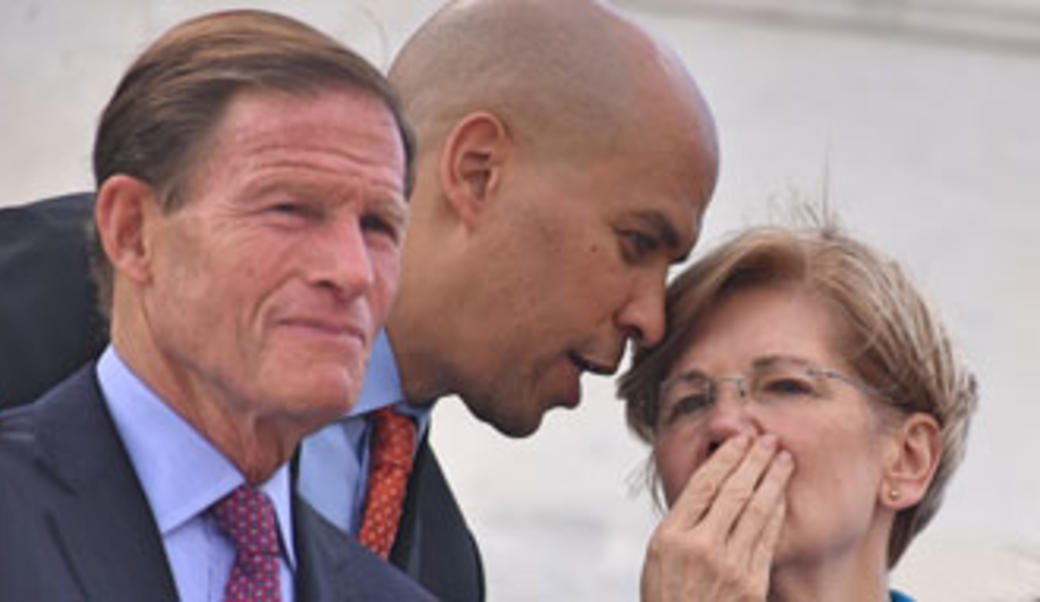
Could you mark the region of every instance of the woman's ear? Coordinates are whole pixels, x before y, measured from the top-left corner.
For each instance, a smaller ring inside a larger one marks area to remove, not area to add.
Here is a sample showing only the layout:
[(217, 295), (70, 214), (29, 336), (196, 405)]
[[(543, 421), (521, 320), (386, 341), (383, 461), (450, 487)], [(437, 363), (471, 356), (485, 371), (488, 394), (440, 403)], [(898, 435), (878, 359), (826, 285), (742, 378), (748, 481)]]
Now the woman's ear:
[(105, 180), (97, 192), (94, 213), (97, 235), (115, 271), (142, 285), (151, 279), (150, 258), (145, 233), (148, 222), (153, 221), (160, 210), (152, 186), (134, 177), (120, 174), (112, 176)]
[(907, 417), (903, 422), (892, 434), (892, 446), (886, 458), (879, 500), (882, 505), (897, 512), (919, 503), (927, 491), (936, 471), (941, 452), (938, 421), (932, 416), (921, 412), (916, 412)]
[(466, 227), (472, 229), (485, 209), (500, 187), (502, 176), (502, 169), (512, 150), (512, 140), (506, 127), (498, 117), (488, 112), (481, 111), (467, 115), (457, 123), (444, 142), (440, 165), (440, 184), (452, 211)]

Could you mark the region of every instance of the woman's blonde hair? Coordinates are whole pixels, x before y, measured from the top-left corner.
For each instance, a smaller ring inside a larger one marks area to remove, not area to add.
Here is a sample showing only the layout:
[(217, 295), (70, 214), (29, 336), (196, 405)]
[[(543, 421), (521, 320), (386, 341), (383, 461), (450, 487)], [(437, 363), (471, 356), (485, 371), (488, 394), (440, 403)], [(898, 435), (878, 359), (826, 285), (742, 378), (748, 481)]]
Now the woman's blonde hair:
[[(630, 370), (619, 380), (619, 396), (625, 400), (628, 424), (646, 442), (653, 444), (657, 421), (659, 385), (691, 343), (695, 327), (726, 295), (737, 289), (793, 283), (823, 297), (835, 307), (844, 327), (839, 347), (858, 378), (885, 394), (881, 402), (903, 413), (923, 412), (934, 417), (940, 425), (941, 454), (935, 476), (920, 503), (897, 514), (889, 540), (887, 565), (894, 566), (914, 536), (924, 528), (938, 510), (947, 483), (963, 457), (970, 418), (978, 402), (974, 377), (956, 355), (940, 320), (901, 268), (892, 260), (842, 232), (833, 222), (802, 228), (766, 227), (751, 228), (728, 240), (692, 265), (669, 286), (666, 298), (667, 335), (657, 347), (637, 349)], [(656, 495), (656, 473), (652, 475)]]

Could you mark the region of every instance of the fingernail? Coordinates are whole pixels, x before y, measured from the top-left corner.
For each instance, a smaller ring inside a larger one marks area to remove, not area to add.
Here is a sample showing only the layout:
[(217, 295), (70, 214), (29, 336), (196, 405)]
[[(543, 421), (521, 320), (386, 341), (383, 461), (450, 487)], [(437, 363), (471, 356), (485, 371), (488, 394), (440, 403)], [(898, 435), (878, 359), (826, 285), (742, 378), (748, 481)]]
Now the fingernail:
[(776, 448), (778, 443), (778, 439), (776, 435), (770, 433), (762, 436), (760, 440), (762, 446), (768, 450), (772, 450)]
[(741, 434), (734, 437), (735, 446), (736, 444), (740, 448), (746, 448), (750, 442), (750, 438), (745, 434)]
[(786, 450), (781, 450), (777, 456), (776, 461), (781, 465), (786, 466), (792, 463), (793, 459), (790, 453)]

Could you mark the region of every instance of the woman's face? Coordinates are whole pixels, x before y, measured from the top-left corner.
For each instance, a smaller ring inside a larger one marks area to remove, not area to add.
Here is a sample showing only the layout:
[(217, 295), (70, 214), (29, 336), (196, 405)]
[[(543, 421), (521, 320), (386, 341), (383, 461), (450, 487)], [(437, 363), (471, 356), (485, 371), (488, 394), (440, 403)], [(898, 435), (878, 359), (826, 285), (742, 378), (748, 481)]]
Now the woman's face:
[(795, 470), (787, 489), (787, 514), (774, 565), (804, 562), (858, 549), (871, 532), (883, 479), (882, 458), (886, 434), (866, 389), (835, 349), (840, 327), (829, 304), (798, 288), (773, 286), (745, 289), (728, 295), (697, 327), (691, 344), (661, 386), (659, 421), (653, 452), (667, 502), (671, 506), (691, 475), (724, 440), (738, 433), (778, 435), (781, 447), (793, 454)]

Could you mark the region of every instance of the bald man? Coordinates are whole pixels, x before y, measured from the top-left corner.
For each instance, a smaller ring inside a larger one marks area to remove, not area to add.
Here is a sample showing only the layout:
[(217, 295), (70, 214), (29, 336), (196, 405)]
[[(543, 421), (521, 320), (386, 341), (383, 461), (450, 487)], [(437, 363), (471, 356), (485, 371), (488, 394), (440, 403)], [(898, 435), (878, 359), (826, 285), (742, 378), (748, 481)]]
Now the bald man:
[(432, 406), (441, 395), (458, 394), (473, 414), (505, 434), (520, 437), (534, 433), (549, 408), (578, 406), (582, 373), (614, 374), (629, 338), (652, 345), (662, 337), (664, 285), (669, 266), (684, 259), (695, 243), (717, 176), (717, 148), (711, 113), (679, 60), (630, 20), (597, 2), (496, 1), (450, 3), (423, 25), (401, 50), (389, 73), (419, 139), (415, 185), (398, 298), (371, 362), (362, 399), (352, 415), (304, 443), (300, 486), (306, 498), (347, 532), (362, 530), (374, 410), (390, 405), (415, 419), (421, 438), (391, 559), (444, 600), (480, 600), (484, 594), (478, 552), (425, 436)]

